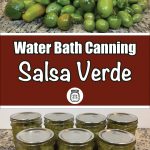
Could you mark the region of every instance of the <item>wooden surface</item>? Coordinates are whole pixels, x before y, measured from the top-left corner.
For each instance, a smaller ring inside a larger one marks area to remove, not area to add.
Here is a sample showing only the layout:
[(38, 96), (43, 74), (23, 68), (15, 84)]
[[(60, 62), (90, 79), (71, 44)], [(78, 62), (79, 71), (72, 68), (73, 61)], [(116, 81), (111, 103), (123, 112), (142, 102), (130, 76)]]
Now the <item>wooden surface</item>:
[[(25, 23), (25, 22), (21, 20), (17, 21), (13, 21), (9, 20), (9, 18), (4, 15), (4, 10), (6, 3), (7, 0), (1, 0), (0, 3), (0, 32), (3, 33), (47, 33), (45, 32), (52, 33), (61, 33), (62, 31), (57, 28), (51, 29), (45, 27), (42, 23), (42, 18), (36, 20), (30, 23)], [(109, 33), (150, 33), (150, 8), (148, 9), (147, 9), (143, 15), (143, 18), (141, 22), (135, 25), (129, 29), (125, 28), (122, 28), (118, 30), (109, 30)], [(81, 33), (85, 32), (82, 25), (73, 25), (73, 27), (68, 31), (66, 32), (71, 33)]]

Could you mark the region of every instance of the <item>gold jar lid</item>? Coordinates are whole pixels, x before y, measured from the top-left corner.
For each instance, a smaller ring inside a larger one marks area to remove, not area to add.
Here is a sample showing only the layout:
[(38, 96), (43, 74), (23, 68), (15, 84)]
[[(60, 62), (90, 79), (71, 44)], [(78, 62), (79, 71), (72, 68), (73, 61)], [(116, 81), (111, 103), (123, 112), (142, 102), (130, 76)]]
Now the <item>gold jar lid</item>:
[(36, 112), (20, 112), (22, 113), (17, 113), (10, 116), (10, 120), (13, 122), (23, 122), (21, 123), (28, 122), (33, 122), (37, 120), (41, 120), (41, 114)]
[(32, 144), (30, 145), (34, 144), (32, 145), (36, 144), (40, 144), (45, 143), (51, 140), (54, 136), (54, 132), (48, 129), (38, 128), (29, 128), (31, 129), (27, 129), (22, 131), (18, 133), (16, 137), (18, 141), (22, 142), (26, 144)]
[(106, 121), (106, 117), (105, 116), (101, 114), (91, 113), (82, 113), (84, 114), (79, 114), (76, 118), (77, 123), (86, 124), (96, 124), (105, 123)]
[(45, 120), (45, 121), (49, 121), (55, 123), (62, 123), (68, 121), (69, 121), (73, 122), (74, 120), (74, 116), (72, 114), (68, 113), (56, 112), (58, 113), (51, 113), (47, 114), (44, 116)]
[(71, 129), (66, 129), (60, 132), (59, 135), (59, 139), (64, 142), (69, 144), (76, 145), (83, 145), (89, 143), (87, 142), (92, 142), (94, 138), (94, 134), (90, 131), (85, 129), (77, 128), (69, 128)]
[(98, 133), (100, 139), (105, 142), (109, 144), (116, 145), (126, 145), (135, 144), (136, 140), (134, 135), (126, 131), (121, 130), (117, 129), (106, 129), (108, 130), (104, 130), (100, 132), (99, 131), (99, 135)]
[(133, 115), (134, 114), (122, 113), (112, 113), (107, 116), (107, 120), (110, 121), (120, 124), (127, 124), (131, 123), (138, 122), (138, 120), (137, 116)]

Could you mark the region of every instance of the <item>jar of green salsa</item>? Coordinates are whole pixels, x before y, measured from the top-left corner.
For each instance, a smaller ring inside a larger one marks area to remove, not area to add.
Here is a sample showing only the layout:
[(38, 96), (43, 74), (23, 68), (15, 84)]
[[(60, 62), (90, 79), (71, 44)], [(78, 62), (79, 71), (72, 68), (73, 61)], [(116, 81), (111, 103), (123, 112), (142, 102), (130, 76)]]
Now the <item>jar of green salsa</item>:
[(76, 118), (76, 127), (81, 128), (87, 129), (94, 133), (95, 135), (95, 143), (94, 150), (97, 150), (97, 146), (96, 142), (97, 134), (98, 133), (102, 130), (105, 129), (106, 125), (106, 117), (104, 115), (93, 113), (82, 113), (84, 114), (79, 114)]
[(44, 117), (44, 124), (46, 128), (53, 130), (56, 136), (58, 136), (58, 133), (62, 130), (69, 128), (73, 128), (74, 124), (74, 116), (72, 114), (66, 113), (48, 113), (50, 114), (46, 114)]
[(17, 134), (16, 139), (17, 137), (16, 146), (16, 150), (54, 150), (54, 142), (55, 144), (54, 137), (54, 132), (48, 129), (36, 128), (29, 128), (31, 129), (27, 129), (22, 131)]
[(58, 146), (58, 150), (93, 150), (94, 144), (94, 140), (93, 142), (94, 136), (94, 134), (90, 131), (85, 129), (77, 128), (69, 128), (71, 129), (66, 129), (62, 131), (59, 133)]
[(96, 134), (97, 133), (104, 129), (105, 129), (106, 125), (106, 117), (104, 115), (93, 113), (85, 113), (83, 114), (79, 114), (76, 118), (76, 127), (80, 128), (84, 128), (87, 129)]
[(42, 123), (42, 121), (41, 114), (40, 114), (36, 112), (24, 112), (20, 113), (17, 113), (10, 116), (11, 123), (13, 135), (14, 137), (14, 141), (15, 143), (16, 135), (16, 134), (25, 129), (39, 127), (41, 127)]
[(133, 134), (135, 134), (138, 124), (138, 120), (137, 116), (131, 114), (123, 113), (112, 113), (108, 115), (107, 118), (108, 122), (107, 120), (107, 128), (110, 129), (118, 129), (127, 131)]
[(99, 137), (97, 141), (99, 150), (134, 150), (136, 141), (134, 135), (126, 131), (115, 129), (112, 129), (108, 130), (104, 130), (99, 133), (98, 137)]

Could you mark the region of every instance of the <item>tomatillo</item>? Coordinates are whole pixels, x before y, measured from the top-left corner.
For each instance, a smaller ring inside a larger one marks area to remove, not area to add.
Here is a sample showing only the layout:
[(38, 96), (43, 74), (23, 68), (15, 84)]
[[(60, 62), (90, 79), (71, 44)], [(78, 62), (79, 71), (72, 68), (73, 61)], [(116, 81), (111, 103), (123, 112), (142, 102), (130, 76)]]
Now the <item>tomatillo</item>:
[(47, 14), (46, 14), (43, 21), (46, 26), (50, 28), (55, 27), (57, 24), (58, 16), (55, 14), (57, 13), (51, 12)]

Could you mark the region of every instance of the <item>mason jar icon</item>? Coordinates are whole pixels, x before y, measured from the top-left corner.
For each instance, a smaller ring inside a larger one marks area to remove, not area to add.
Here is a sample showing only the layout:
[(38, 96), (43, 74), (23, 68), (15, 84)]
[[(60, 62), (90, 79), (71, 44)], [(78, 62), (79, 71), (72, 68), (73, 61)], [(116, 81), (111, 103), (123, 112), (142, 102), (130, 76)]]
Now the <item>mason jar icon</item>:
[(72, 102), (76, 102), (80, 101), (80, 97), (79, 90), (71, 90), (70, 99)]

